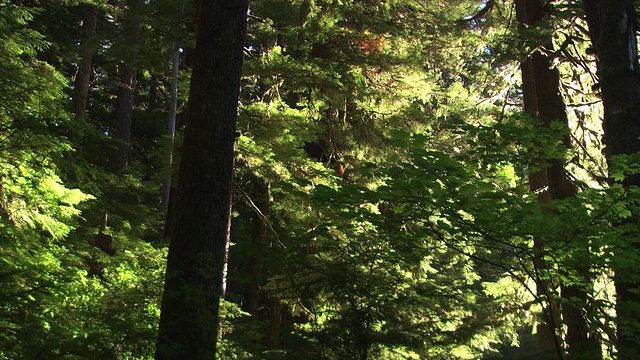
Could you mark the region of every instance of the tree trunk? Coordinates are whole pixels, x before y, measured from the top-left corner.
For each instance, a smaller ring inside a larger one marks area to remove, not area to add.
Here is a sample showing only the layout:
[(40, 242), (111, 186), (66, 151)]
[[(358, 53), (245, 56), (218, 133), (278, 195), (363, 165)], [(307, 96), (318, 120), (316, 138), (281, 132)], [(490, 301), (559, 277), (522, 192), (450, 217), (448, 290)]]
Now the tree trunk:
[(273, 259), (274, 253), (268, 237), (269, 229), (268, 219), (271, 209), (271, 191), (269, 182), (257, 175), (251, 175), (249, 185), (253, 189), (248, 193), (242, 191), (247, 198), (247, 203), (252, 210), (253, 215), (251, 221), (251, 234), (236, 241), (236, 245), (231, 255), (233, 268), (232, 269), (235, 280), (231, 284), (234, 290), (242, 295), (242, 309), (251, 315), (251, 319), (264, 330), (261, 337), (255, 337), (256, 345), (259, 341), (266, 349), (275, 350), (280, 348), (280, 334), (282, 330), (282, 316), (284, 304), (277, 297), (269, 296), (265, 290), (268, 280), (268, 274), (276, 273), (281, 269), (275, 270), (273, 266), (279, 267), (279, 263)]
[(127, 0), (128, 9), (124, 23), (125, 38), (128, 45), (131, 45), (131, 50), (125, 58), (119, 69), (119, 81), (117, 85), (117, 95), (115, 109), (116, 120), (113, 137), (118, 140), (117, 148), (110, 160), (113, 170), (119, 170), (124, 168), (128, 165), (130, 148), (132, 119), (135, 99), (138, 52), (142, 22), (140, 17), (145, 0)]
[[(588, 23), (591, 40), (597, 56), (598, 74), (604, 108), (604, 117), (603, 126), (604, 132), (605, 154), (611, 168), (612, 158), (618, 155), (630, 155), (640, 152), (640, 74), (636, 39), (637, 27), (634, 9), (635, 2), (631, 0), (584, 0), (583, 3)], [(617, 327), (617, 350), (619, 359), (636, 359), (640, 351), (640, 329), (639, 320), (640, 296), (639, 281), (640, 275), (636, 260), (640, 255), (640, 235), (635, 227), (626, 225), (640, 223), (640, 212), (636, 209), (631, 209), (632, 215), (623, 222), (616, 224), (621, 233), (613, 245), (615, 256), (612, 267), (615, 272)], [(622, 185), (627, 188), (640, 186), (640, 175), (633, 175), (625, 178)]]
[[(540, 351), (547, 356), (556, 356), (563, 359), (561, 319), (567, 327), (566, 344), (571, 358), (582, 358), (598, 344), (588, 336), (586, 319), (582, 311), (587, 305), (587, 295), (584, 288), (576, 285), (568, 286), (561, 285), (561, 293), (557, 294), (557, 289), (553, 289), (548, 281), (538, 280), (538, 296), (546, 300), (548, 304), (544, 314), (547, 324), (538, 326), (538, 338)], [(523, 81), (524, 111), (539, 122), (541, 127), (548, 128), (553, 121), (559, 121), (568, 129), (568, 121), (565, 105), (559, 90), (560, 80), (558, 69), (552, 68), (552, 59), (541, 50), (534, 50), (533, 54), (522, 62), (521, 67)], [(540, 169), (529, 174), (530, 191), (539, 192), (539, 200), (545, 203), (574, 196), (576, 189), (566, 177), (563, 159), (548, 159), (542, 153), (535, 163)], [(540, 22), (548, 12), (544, 0), (516, 0), (517, 17), (521, 28), (539, 26)], [(538, 272), (546, 272), (549, 265), (542, 258), (548, 246), (540, 239), (533, 239), (537, 257), (535, 266)], [(589, 264), (581, 273), (584, 283), (589, 283)], [(551, 35), (541, 47), (552, 50)], [(559, 294), (565, 300), (561, 308), (555, 299)], [(570, 139), (565, 137), (564, 142), (567, 147), (571, 146)]]
[(267, 335), (265, 339), (265, 344), (268, 350), (276, 350), (281, 348), (281, 336), (283, 324), (283, 315), (284, 305), (281, 300), (274, 298), (269, 298), (268, 301), (269, 319), (269, 323), (270, 327)]
[(179, 66), (180, 60), (180, 46), (178, 42), (176, 42), (172, 57), (172, 75), (170, 93), (170, 101), (168, 121), (167, 131), (170, 141), (166, 159), (167, 173), (163, 183), (162, 196), (162, 204), (165, 221), (165, 228), (168, 220), (170, 200), (172, 176), (173, 158), (173, 151), (176, 129), (177, 103)]
[[(548, 101), (544, 92), (543, 82), (548, 81), (548, 74), (542, 73), (545, 67), (548, 69), (548, 58), (537, 49), (532, 55), (524, 60), (521, 64), (524, 104), (524, 111), (534, 119), (539, 120), (543, 125), (546, 119), (542, 119), (541, 111), (546, 107), (539, 104)], [(537, 327), (538, 350), (546, 358), (551, 358), (555, 353), (562, 360), (562, 350), (559, 338), (559, 328), (560, 322), (558, 310), (555, 302), (556, 290), (551, 287), (548, 281), (536, 279), (537, 291), (537, 296), (544, 300), (543, 317), (544, 323), (540, 323)], [(542, 153), (533, 165), (538, 167), (538, 171), (531, 171), (529, 175), (529, 185), (530, 191), (538, 193), (540, 202), (549, 203), (551, 199), (547, 169), (543, 166), (547, 161)], [(516, 5), (517, 18), (521, 27), (536, 26), (544, 15), (543, 5), (540, 0), (517, 0)], [(548, 265), (543, 258), (546, 244), (537, 236), (534, 240), (535, 264), (536, 274), (548, 272)], [(561, 104), (563, 115), (564, 113), (564, 104)], [(557, 84), (552, 88), (557, 91)]]
[(270, 183), (256, 175), (253, 180), (254, 204), (255, 204), (251, 242), (245, 249), (246, 258), (241, 260), (246, 264), (248, 279), (245, 289), (244, 297), (246, 301), (245, 309), (257, 321), (265, 321), (268, 325), (265, 337), (261, 340), (268, 350), (274, 350), (279, 348), (280, 340), (282, 305), (279, 299), (267, 296), (264, 289), (268, 279), (265, 273), (269, 273), (266, 256), (269, 256), (269, 245), (267, 237), (268, 224), (267, 219), (270, 213), (271, 201)]
[(248, 282), (245, 288), (245, 310), (252, 315), (253, 319), (260, 320), (260, 314), (259, 313), (264, 303), (264, 294), (262, 290), (266, 281), (264, 274), (264, 255), (267, 248), (265, 241), (267, 230), (267, 226), (265, 218), (269, 214), (270, 206), (269, 202), (270, 192), (269, 184), (257, 176), (254, 176), (253, 184), (255, 197), (253, 201), (255, 206), (253, 217), (253, 225), (251, 237), (251, 242), (249, 247), (245, 247), (246, 253), (246, 257), (245, 262), (248, 269)]
[(88, 92), (92, 67), (92, 57), (95, 43), (94, 39), (96, 30), (97, 20), (97, 8), (94, 6), (86, 5), (86, 8), (83, 19), (83, 23), (84, 37), (81, 44), (80, 51), (81, 58), (77, 73), (75, 77), (74, 86), (75, 93), (74, 102), (74, 112), (77, 119), (84, 119), (86, 114)]
[(135, 97), (136, 75), (137, 71), (135, 67), (131, 67), (125, 63), (120, 66), (120, 77), (118, 85), (117, 95), (115, 108), (116, 122), (114, 130), (114, 138), (118, 140), (117, 148), (110, 161), (114, 170), (119, 170), (124, 168), (128, 165), (130, 146), (131, 135), (132, 115)]
[(193, 68), (188, 106), (188, 123), (186, 127), (178, 187), (176, 221), (170, 244), (156, 355), (156, 359), (214, 359), (218, 332), (219, 302), (222, 291), (223, 272), (226, 245), (230, 229), (233, 162), (233, 145), (235, 137), (235, 124), (240, 83), (244, 37), (248, 4), (246, 0), (231, 1), (213, 0), (201, 2), (196, 41), (196, 61)]

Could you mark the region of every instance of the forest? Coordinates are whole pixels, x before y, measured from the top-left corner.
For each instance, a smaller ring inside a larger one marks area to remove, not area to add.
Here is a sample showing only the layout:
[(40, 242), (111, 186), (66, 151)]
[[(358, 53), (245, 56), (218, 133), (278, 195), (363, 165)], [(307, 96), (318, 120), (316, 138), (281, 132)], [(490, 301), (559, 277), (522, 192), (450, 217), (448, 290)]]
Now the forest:
[(593, 359), (640, 359), (640, 71), (637, 40), (639, 4), (629, 0), (0, 0), (0, 125), (0, 359), (327, 359)]

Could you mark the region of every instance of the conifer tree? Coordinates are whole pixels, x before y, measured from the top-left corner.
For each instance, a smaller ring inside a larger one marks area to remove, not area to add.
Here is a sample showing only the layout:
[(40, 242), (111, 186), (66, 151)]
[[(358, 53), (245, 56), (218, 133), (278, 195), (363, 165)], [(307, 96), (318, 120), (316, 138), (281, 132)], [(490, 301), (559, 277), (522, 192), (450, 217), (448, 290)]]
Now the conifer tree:
[(97, 24), (98, 10), (94, 4), (85, 4), (84, 7), (83, 25), (84, 35), (81, 41), (81, 56), (74, 84), (75, 93), (74, 100), (74, 111), (77, 119), (84, 119), (86, 111), (89, 88), (93, 64), (93, 54), (96, 49), (95, 33)]
[[(539, 295), (545, 298), (548, 305), (543, 309), (545, 323), (538, 326), (538, 338), (541, 351), (548, 354), (556, 353), (560, 358), (563, 351), (561, 322), (567, 325), (567, 347), (572, 357), (583, 358), (590, 351), (599, 352), (597, 343), (589, 345), (595, 341), (589, 338), (589, 333), (583, 310), (586, 306), (587, 295), (581, 283), (562, 287), (561, 293), (555, 293), (560, 289), (555, 289), (550, 285), (554, 282), (542, 280), (537, 285)], [(550, 35), (545, 35), (541, 44), (533, 43), (531, 52), (521, 64), (522, 81), (524, 102), (524, 110), (534, 121), (539, 122), (537, 126), (550, 127), (553, 122), (559, 122), (567, 134), (563, 140), (565, 146), (571, 149), (571, 142), (568, 135), (569, 129), (565, 105), (559, 89), (560, 77), (558, 69), (552, 67), (552, 59), (549, 54), (553, 53), (553, 45)], [(547, 159), (542, 152), (540, 157), (536, 159), (529, 174), (529, 186), (531, 191), (537, 194), (540, 201), (547, 204), (554, 200), (561, 200), (575, 195), (576, 189), (568, 178), (563, 158)], [(517, 16), (522, 32), (532, 34), (545, 18), (549, 18), (551, 14), (550, 4), (536, 0), (521, 0), (516, 2)], [(538, 255), (536, 267), (542, 271), (556, 265), (546, 263), (542, 256), (548, 247), (542, 239), (536, 239), (534, 246)], [(585, 277), (585, 281), (589, 282), (589, 270), (587, 264), (586, 271), (582, 271)], [(567, 300), (561, 306), (558, 300), (559, 295)]]
[(142, 20), (144, 0), (128, 0), (123, 22), (122, 37), (123, 44), (127, 49), (127, 53), (118, 66), (118, 78), (115, 111), (116, 122), (114, 128), (114, 137), (118, 142), (116, 151), (111, 154), (110, 160), (112, 169), (117, 170), (121, 170), (128, 164), (130, 149), (132, 121), (136, 93), (137, 73), (141, 40)]
[(198, 14), (195, 63), (192, 75), (188, 113), (188, 124), (186, 128), (177, 197), (177, 217), (170, 243), (157, 349), (155, 359), (215, 359), (219, 322), (219, 304), (223, 288), (223, 271), (226, 260), (226, 249), (230, 231), (233, 166), (233, 147), (235, 136), (235, 123), (242, 65), (243, 44), (246, 25), (247, 1), (233, 1), (201, 1)]
[(631, 202), (626, 205), (629, 214), (623, 216), (616, 225), (618, 234), (612, 244), (614, 251), (612, 269), (615, 273), (616, 297), (617, 353), (618, 359), (632, 359), (640, 353), (640, 328), (637, 321), (640, 307), (639, 274), (636, 262), (640, 253), (640, 236), (636, 224), (640, 215), (633, 199), (640, 184), (640, 175), (627, 169), (638, 161), (637, 155), (640, 150), (640, 113), (638, 108), (640, 103), (640, 69), (636, 39), (638, 28), (634, 0), (614, 0), (610, 1), (584, 0), (583, 2), (594, 52), (597, 56), (598, 74), (604, 108), (603, 127), (604, 131), (605, 151), (610, 169), (609, 176), (613, 187), (619, 179), (614, 174), (621, 172), (625, 173), (624, 178), (621, 182)]

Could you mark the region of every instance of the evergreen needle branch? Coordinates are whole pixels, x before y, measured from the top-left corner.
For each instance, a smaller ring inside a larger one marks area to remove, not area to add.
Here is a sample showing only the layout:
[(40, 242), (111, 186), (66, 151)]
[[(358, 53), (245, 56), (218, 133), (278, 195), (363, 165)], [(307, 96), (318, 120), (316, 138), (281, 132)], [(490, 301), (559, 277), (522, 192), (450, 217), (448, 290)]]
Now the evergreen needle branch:
[[(427, 223), (429, 227), (437, 237), (451, 249), (469, 258), (489, 264), (503, 270), (522, 285), (525, 289), (540, 305), (546, 324), (551, 328), (554, 335), (554, 344), (560, 359), (564, 359), (561, 352), (561, 346), (555, 332), (556, 325), (554, 319), (555, 314), (552, 308), (550, 295), (545, 287), (540, 285), (541, 283), (539, 271), (534, 271), (535, 274), (530, 274), (529, 276), (534, 275), (533, 279), (535, 280), (537, 287), (542, 289), (543, 296), (538, 295), (527, 283), (510, 268), (500, 263), (494, 261), (490, 259), (481, 257), (464, 250), (448, 241), (444, 235), (439, 231), (436, 228), (432, 221), (428, 219)], [(529, 272), (524, 265), (523, 270), (529, 274)], [(545, 302), (549, 305), (550, 306), (545, 306)], [(523, 259), (517, 258), (521, 261)], [(535, 262), (534, 263), (534, 267), (536, 267)]]
[(495, 5), (495, 0), (487, 0), (483, 8), (480, 9), (477, 13), (470, 17), (462, 19), (463, 20), (458, 20), (458, 22), (463, 23), (467, 23), (477, 21), (485, 17), (489, 12)]
[(428, 220), (427, 223), (429, 228), (432, 230), (433, 234), (449, 248), (471, 259), (479, 261), (493, 266), (504, 271), (522, 285), (526, 290), (529, 293), (535, 298), (537, 298), (537, 296), (533, 290), (529, 286), (526, 281), (516, 274), (512, 268), (488, 258), (481, 257), (465, 250), (455, 245), (451, 242), (447, 240), (445, 236), (438, 230), (431, 220)]
[[(573, 140), (575, 144), (576, 142), (583, 151), (584, 156), (588, 158), (593, 164), (595, 164), (600, 172), (600, 175), (594, 174), (589, 174), (592, 176), (601, 184), (601, 177), (606, 177), (607, 172), (598, 162), (588, 151), (587, 147), (577, 138), (573, 132), (570, 132), (570, 136)], [(583, 166), (579, 166), (586, 170), (588, 170)], [(588, 171), (590, 173), (592, 172)], [(578, 165), (580, 164), (575, 164)]]
[[(432, 205), (443, 210), (443, 214), (445, 214), (460, 224), (468, 228), (482, 236), (482, 237), (495, 243), (501, 244), (518, 249), (524, 251), (528, 249), (525, 247), (521, 247), (506, 240), (500, 239), (489, 233), (476, 224), (472, 221), (464, 219), (461, 214), (457, 212), (449, 207), (441, 205), (434, 201), (424, 198), (420, 198), (424, 201), (431, 202)], [(424, 207), (423, 210), (428, 211)]]

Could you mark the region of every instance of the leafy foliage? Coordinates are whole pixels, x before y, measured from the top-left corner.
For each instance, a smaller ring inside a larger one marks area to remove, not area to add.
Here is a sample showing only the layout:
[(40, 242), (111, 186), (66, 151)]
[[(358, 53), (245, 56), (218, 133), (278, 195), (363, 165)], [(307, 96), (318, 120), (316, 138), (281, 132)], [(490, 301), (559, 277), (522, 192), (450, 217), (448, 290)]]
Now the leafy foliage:
[[(560, 314), (563, 307), (578, 303), (588, 331), (599, 339), (605, 358), (614, 353), (616, 334), (614, 278), (637, 284), (636, 255), (638, 189), (627, 184), (638, 176), (637, 154), (603, 159), (595, 64), (589, 61), (582, 10), (574, 1), (553, 2), (540, 26), (517, 28), (512, 1), (483, 1), (255, 0), (250, 7), (235, 151), (234, 209), (225, 300), (221, 303), (220, 359), (411, 359), (542, 358), (535, 332), (539, 324), (563, 330), (570, 320)], [(0, 2), (0, 160), (0, 358), (152, 358), (154, 353), (166, 254), (163, 226), (171, 228), (171, 212), (166, 220), (160, 209), (162, 181), (172, 170), (167, 161), (166, 113), (170, 102), (171, 54), (177, 41), (180, 47), (178, 130), (189, 120), (184, 108), (193, 56), (194, 10), (178, 1), (145, 1), (138, 42), (134, 50), (124, 19), (131, 14), (122, 1), (11, 1)], [(570, 126), (555, 122), (544, 128), (522, 110), (523, 96), (518, 63), (553, 40), (553, 66), (559, 70)], [(139, 53), (128, 166), (114, 172), (108, 155), (123, 142), (114, 138), (119, 68), (129, 63), (132, 50)], [(566, 163), (566, 176), (579, 190), (575, 196), (544, 202), (528, 186), (528, 175), (548, 169), (551, 162)], [(93, 46), (93, 64), (86, 120), (76, 120), (71, 112), (74, 80), (83, 48)], [(82, 13), (89, 6), (97, 10), (97, 31), (89, 37), (83, 33)], [(586, 299), (562, 295), (568, 285), (581, 290)], [(173, 169), (180, 158), (181, 133), (177, 135)], [(97, 240), (98, 233), (110, 239), (106, 245)]]

